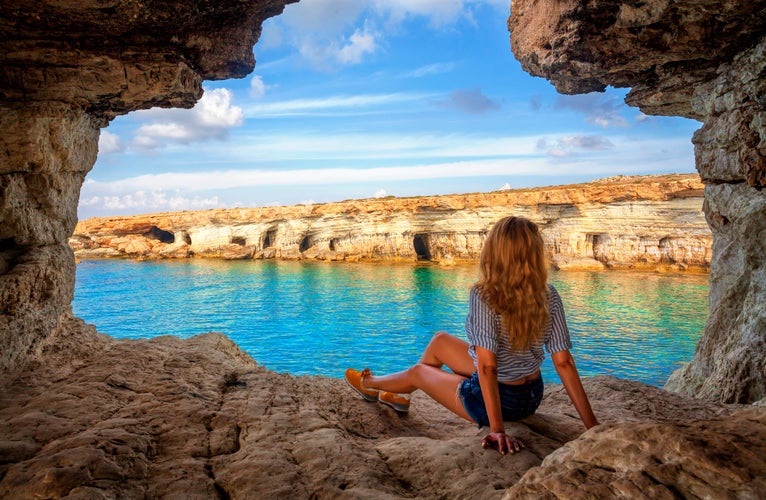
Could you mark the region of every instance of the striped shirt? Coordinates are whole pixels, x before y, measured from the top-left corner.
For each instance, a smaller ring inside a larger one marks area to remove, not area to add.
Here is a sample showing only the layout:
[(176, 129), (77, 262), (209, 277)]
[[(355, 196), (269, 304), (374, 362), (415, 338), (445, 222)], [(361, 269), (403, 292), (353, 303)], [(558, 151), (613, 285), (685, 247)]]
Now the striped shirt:
[(511, 351), (507, 330), (503, 328), (501, 317), (482, 298), (478, 289), (474, 287), (470, 290), (469, 305), (469, 312), (466, 319), (466, 332), (469, 342), (469, 354), (475, 364), (478, 368), (475, 346), (483, 347), (495, 353), (497, 361), (498, 381), (508, 382), (520, 379), (536, 372), (542, 364), (544, 357), (543, 345), (550, 354), (571, 349), (571, 343), (562, 302), (560, 296), (554, 287), (549, 284), (548, 289), (550, 320), (544, 331), (543, 337), (525, 351)]

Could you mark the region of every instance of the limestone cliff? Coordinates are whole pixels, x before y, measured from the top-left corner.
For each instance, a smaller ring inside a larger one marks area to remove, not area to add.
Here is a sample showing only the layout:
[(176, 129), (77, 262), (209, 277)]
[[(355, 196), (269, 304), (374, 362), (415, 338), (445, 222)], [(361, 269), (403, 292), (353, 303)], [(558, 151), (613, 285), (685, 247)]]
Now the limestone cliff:
[(78, 223), (70, 243), (78, 258), (130, 257), (135, 258), (179, 258), (192, 257), (316, 259), (329, 260), (428, 260), (443, 263), (477, 260), (487, 231), (496, 220), (508, 215), (522, 215), (540, 224), (549, 255), (556, 267), (587, 269), (617, 268), (708, 271), (713, 238), (702, 213), (703, 185), (696, 174), (640, 177), (617, 177), (586, 184), (459, 195), (358, 200), (309, 206), (216, 210), (88, 219)]

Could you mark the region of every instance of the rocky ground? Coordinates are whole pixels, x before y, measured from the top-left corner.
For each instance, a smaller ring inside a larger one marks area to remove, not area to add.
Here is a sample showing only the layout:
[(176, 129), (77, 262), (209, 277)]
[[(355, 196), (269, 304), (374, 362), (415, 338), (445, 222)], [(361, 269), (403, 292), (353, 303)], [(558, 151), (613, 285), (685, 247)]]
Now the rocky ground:
[(489, 498), (546, 497), (756, 498), (766, 490), (766, 408), (715, 404), (692, 399), (634, 382), (602, 376), (585, 380), (585, 386), (602, 424), (586, 433), (561, 386), (550, 384), (538, 415), (507, 426), (527, 444), (526, 451), (503, 457), (478, 445), (483, 432), (447, 412), (424, 395), (416, 393), (410, 413), (401, 417), (386, 407), (358, 399), (341, 380), (274, 373), (262, 368), (221, 334), (206, 334), (184, 341), (171, 337), (134, 341), (110, 339), (77, 319), (68, 319), (46, 346), (44, 354), (21, 371), (6, 375), (0, 384), (0, 498)]

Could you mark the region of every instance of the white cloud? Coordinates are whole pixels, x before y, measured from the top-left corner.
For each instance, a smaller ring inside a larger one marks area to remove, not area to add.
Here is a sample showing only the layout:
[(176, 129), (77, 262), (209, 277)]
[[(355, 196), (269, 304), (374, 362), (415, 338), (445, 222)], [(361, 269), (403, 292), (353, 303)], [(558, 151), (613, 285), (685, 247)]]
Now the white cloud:
[[(278, 186), (310, 197), (316, 186), (364, 186), (356, 188), (360, 198), (371, 192), (369, 187), (388, 183), (487, 177), (510, 178), (517, 176), (556, 177), (569, 175), (588, 176), (605, 176), (628, 172), (632, 174), (687, 171), (694, 170), (689, 161), (691, 146), (687, 138), (674, 138), (637, 140), (615, 137), (608, 139), (615, 147), (608, 157), (576, 154), (587, 149), (563, 149), (591, 147), (596, 149), (604, 146), (599, 139), (569, 134), (557, 139), (541, 139), (537, 144), (534, 137), (505, 139), (476, 136), (448, 137), (426, 136), (427, 149), (423, 147), (421, 138), (402, 136), (356, 136), (330, 137), (325, 139), (358, 145), (358, 157), (366, 156), (365, 148), (374, 148), (373, 154), (382, 158), (388, 155), (395, 160), (369, 168), (359, 168), (360, 162), (355, 159), (334, 168), (313, 167), (292, 169), (254, 168), (196, 172), (192, 171), (141, 175), (119, 180), (101, 181), (86, 179), (81, 192), (80, 209), (87, 214), (125, 212), (133, 213), (232, 206), (233, 201), (240, 199), (244, 190), (249, 193), (273, 193)], [(317, 136), (311, 146), (296, 156), (305, 155), (308, 161), (299, 164), (312, 165), (311, 161), (337, 157), (332, 143), (323, 151), (322, 137)], [(279, 147), (285, 150), (307, 147), (303, 142), (291, 143), (287, 137)], [(456, 159), (433, 164), (427, 148), (440, 152), (438, 157)], [(252, 164), (253, 155), (244, 151), (242, 164)], [(404, 147), (411, 150), (402, 155), (400, 140), (412, 140)], [(413, 158), (422, 158), (419, 164), (408, 164)], [(282, 163), (283, 154), (279, 151), (275, 156)], [(385, 191), (379, 188), (375, 196), (384, 195)], [(443, 149), (451, 143), (452, 150)]]
[(364, 31), (356, 30), (351, 36), (346, 44), (338, 50), (337, 59), (344, 64), (355, 64), (361, 62), (363, 54), (373, 53), (377, 47), (376, 40), (376, 34), (370, 30), (365, 26)]
[(498, 189), (501, 191), (506, 191), (511, 189), (511, 185), (507, 182), (504, 184)]
[[(509, 157), (539, 154), (537, 146), (538, 136), (490, 137), (478, 134), (390, 133), (340, 133), (326, 134), (321, 131), (313, 133), (297, 130), (289, 135), (278, 135), (254, 134), (244, 138), (236, 150), (227, 145), (220, 145), (222, 155), (226, 154), (230, 160), (251, 163), (256, 156), (259, 162), (281, 162), (293, 160), (309, 161), (330, 160), (336, 162), (340, 160), (400, 160), (437, 157), (459, 159), (470, 158)], [(209, 146), (208, 153), (215, 153), (215, 149)]]
[(133, 212), (144, 211), (158, 211), (167, 210), (176, 211), (190, 209), (200, 209), (221, 207), (222, 204), (217, 196), (203, 197), (198, 196), (190, 197), (182, 196), (177, 189), (175, 192), (157, 189), (150, 191), (140, 189), (130, 193), (110, 195), (95, 195), (80, 199), (80, 207), (85, 207), (91, 209), (104, 209), (115, 212), (128, 210)]
[(250, 80), (250, 90), (249, 94), (251, 98), (258, 99), (262, 98), (265, 95), (266, 87), (261, 76), (257, 75), (253, 75)]
[(372, 54), (378, 47), (378, 35), (373, 28), (373, 24), (366, 21), (362, 14), (368, 7), (367, 2), (363, 0), (309, 0), (289, 5), (285, 8), (284, 13), (266, 26), (265, 31), (276, 30), (295, 48), (303, 59), (316, 69), (328, 72), (335, 70), (339, 65), (358, 64), (366, 54)]
[(221, 128), (225, 129), (242, 124), (244, 116), (241, 108), (237, 106), (232, 105), (233, 96), (230, 90), (222, 88), (207, 91), (191, 111), (195, 114), (199, 124), (206, 128)]
[(191, 142), (225, 138), (230, 128), (241, 125), (244, 120), (244, 114), (241, 107), (233, 105), (233, 93), (224, 87), (206, 91), (202, 97), (191, 110), (177, 109), (160, 109), (156, 108), (146, 111), (139, 111), (134, 115), (139, 119), (145, 120), (149, 122), (139, 127), (131, 145), (136, 149), (153, 149), (164, 147), (167, 143), (172, 142), (187, 144)]
[(553, 157), (563, 158), (564, 157), (568, 156), (572, 153), (570, 152), (560, 148), (555, 148), (555, 147), (548, 150), (547, 154)]
[[(221, 190), (250, 187), (340, 184), (358, 182), (398, 181), (519, 174), (537, 174), (544, 169), (545, 159), (541, 157), (528, 159), (465, 161), (407, 166), (397, 166), (366, 168), (293, 169), (273, 170), (259, 169), (174, 173), (148, 174), (115, 181), (87, 181), (83, 187), (83, 199), (89, 199), (94, 196), (107, 197), (120, 196), (124, 201), (125, 193), (146, 193), (146, 187), (151, 186), (158, 193), (174, 190), (184, 193)], [(138, 203), (134, 196), (130, 202)]]
[(473, 22), (472, 9), (478, 5), (488, 5), (508, 13), (510, 3), (506, 0), (304, 0), (287, 6), (282, 15), (269, 21), (264, 28), (262, 45), (256, 47), (265, 49), (280, 46), (284, 40), (297, 49), (301, 57), (317, 69), (330, 72), (339, 64), (354, 64), (362, 62), (363, 56), (374, 53), (383, 42), (385, 34), (371, 27), (384, 26), (386, 32), (396, 32), (404, 21), (413, 18), (424, 18), (433, 29), (443, 29), (461, 21)]
[(246, 109), (245, 114), (248, 118), (254, 117), (296, 116), (300, 115), (313, 114), (330, 110), (346, 110), (379, 107), (392, 104), (416, 102), (432, 97), (434, 95), (413, 93), (394, 93), (390, 94), (366, 94), (347, 96), (340, 95), (314, 99), (300, 99), (252, 105)]
[(377, 38), (379, 36), (366, 22), (364, 28), (355, 30), (349, 37), (341, 36), (334, 39), (323, 39), (306, 35), (301, 41), (298, 48), (301, 55), (317, 69), (323, 71), (334, 71), (339, 65), (360, 64), (364, 55), (374, 53), (378, 46)]
[(103, 130), (100, 135), (98, 145), (98, 151), (100, 155), (121, 152), (125, 149), (123, 144), (119, 136), (113, 133)]
[[(362, 183), (493, 176), (528, 175), (544, 175), (553, 176), (576, 173), (580, 175), (610, 173), (616, 168), (597, 160), (581, 160), (571, 159), (564, 163), (557, 163), (554, 169), (544, 156), (530, 157), (521, 156), (513, 159), (492, 159), (459, 161), (444, 163), (426, 163), (418, 165), (359, 168), (352, 167), (285, 169), (280, 170), (252, 169), (200, 172), (186, 172), (150, 174), (114, 181), (89, 181), (83, 186), (84, 198), (92, 196), (111, 196), (143, 191), (148, 185), (159, 191), (178, 190), (183, 193), (209, 192), (240, 188), (255, 188), (273, 186), (326, 185), (337, 185), (353, 183)], [(667, 166), (654, 164), (655, 169)]]
[(197, 132), (187, 125), (180, 123), (171, 123), (157, 123), (140, 126), (138, 134), (147, 138), (156, 139), (169, 139), (181, 142), (187, 142), (195, 136)]
[(380, 189), (374, 193), (374, 197), (377, 198), (383, 198), (387, 196), (387, 193), (385, 189)]
[(547, 138), (542, 138), (537, 141), (537, 150), (546, 152), (549, 156), (558, 157), (564, 157), (574, 155), (582, 151), (603, 151), (616, 147), (612, 141), (602, 136), (596, 135), (566, 135), (552, 141)]
[(586, 123), (594, 124), (603, 128), (616, 127), (625, 127), (629, 124), (620, 114), (627, 107), (618, 97), (611, 94), (594, 92), (593, 93), (578, 95), (563, 95), (558, 97), (556, 104), (556, 109), (569, 109), (584, 115)]

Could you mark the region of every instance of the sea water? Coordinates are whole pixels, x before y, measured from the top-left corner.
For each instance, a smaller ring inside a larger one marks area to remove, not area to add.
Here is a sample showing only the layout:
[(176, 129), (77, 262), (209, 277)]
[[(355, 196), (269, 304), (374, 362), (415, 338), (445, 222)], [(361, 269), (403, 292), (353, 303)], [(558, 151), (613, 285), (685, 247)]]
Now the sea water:
[[(477, 266), (444, 267), (422, 264), (356, 263), (329, 263), (298, 261), (239, 261), (205, 260), (160, 261), (97, 260), (78, 263), (73, 312), (103, 332), (117, 338), (145, 338), (171, 334), (183, 338), (211, 331), (224, 333), (262, 365), (277, 372), (341, 377), (346, 367), (370, 367), (378, 374), (401, 370), (416, 362), (435, 331), (446, 331), (463, 338), (468, 292), (477, 277)], [(690, 360), (707, 318), (707, 275), (607, 272), (552, 272), (549, 281), (558, 289), (564, 302), (577, 368), (582, 376), (606, 374), (662, 387), (671, 373)], [(546, 382), (560, 382), (547, 356), (542, 371)]]

